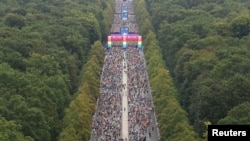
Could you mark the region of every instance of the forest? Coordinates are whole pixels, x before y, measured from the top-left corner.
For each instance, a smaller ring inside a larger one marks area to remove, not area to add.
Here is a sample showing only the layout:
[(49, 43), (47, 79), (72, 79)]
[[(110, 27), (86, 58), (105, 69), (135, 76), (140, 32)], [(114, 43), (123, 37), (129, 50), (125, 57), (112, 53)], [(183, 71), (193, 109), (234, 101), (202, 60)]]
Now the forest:
[(250, 124), (250, 110), (249, 106), (250, 98), (250, 45), (250, 13), (250, 1), (246, 0), (240, 0), (236, 1), (232, 0), (146, 0), (146, 3), (158, 41), (165, 64), (168, 68), (178, 92), (178, 101), (188, 114), (188, 118), (190, 123), (201, 138), (206, 130), (204, 123), (211, 124)]
[[(94, 110), (93, 105), (95, 102), (98, 92), (91, 88), (97, 84), (99, 79), (98, 74), (93, 69), (93, 67), (99, 71), (95, 63), (101, 64), (102, 60), (102, 42), (96, 43), (94, 41), (100, 41), (107, 36), (112, 18), (109, 13), (112, 13), (112, 0), (103, 1), (97, 0), (0, 0), (0, 99), (0, 140), (8, 141), (54, 141), (59, 140), (59, 136), (65, 136), (67, 128), (72, 125), (71, 121), (64, 122), (70, 115), (66, 109), (72, 107), (72, 102), (79, 97), (86, 97), (86, 95), (79, 96), (79, 89), (89, 89), (97, 95), (88, 95), (89, 99), (89, 103), (84, 102), (88, 107), (81, 107), (88, 111)], [(89, 81), (96, 78), (91, 76), (85, 77), (91, 71), (87, 71), (88, 66), (93, 71), (92, 75), (96, 75), (98, 79), (90, 83), (82, 88), (84, 82), (83, 77)], [(91, 65), (86, 65), (89, 60)], [(86, 138), (90, 135), (85, 133)], [(99, 58), (93, 57), (98, 55)]]
[[(109, 32), (113, 18), (114, 0), (0, 0), (0, 140), (19, 141), (88, 141), (91, 134), (91, 122), (99, 92), (99, 85), (104, 56), (103, 45)], [(250, 124), (250, 34), (250, 1), (244, 0), (134, 0), (136, 15), (143, 41), (143, 48), (158, 122), (162, 141), (206, 141), (206, 127), (210, 124)]]

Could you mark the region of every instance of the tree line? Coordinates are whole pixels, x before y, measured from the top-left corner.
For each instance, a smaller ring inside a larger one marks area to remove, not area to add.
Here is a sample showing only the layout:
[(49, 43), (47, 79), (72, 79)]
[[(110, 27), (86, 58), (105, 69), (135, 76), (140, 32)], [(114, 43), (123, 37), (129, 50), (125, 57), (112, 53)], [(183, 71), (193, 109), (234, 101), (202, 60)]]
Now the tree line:
[(250, 58), (249, 60), (250, 52), (249, 48), (250, 36), (249, 37), (250, 29), (249, 1), (245, 0), (236, 1), (230, 0), (156, 0), (146, 0), (147, 8), (149, 11), (152, 23), (156, 33), (156, 38), (158, 39), (160, 48), (165, 64), (168, 68), (178, 91), (178, 100), (183, 108), (187, 111), (189, 120), (201, 138), (206, 129), (203, 123), (218, 124), (249, 124), (250, 120), (249, 115), (250, 87)]
[(69, 107), (67, 109), (66, 107), (66, 112), (65, 116), (63, 120), (63, 129), (59, 137), (59, 141), (70, 141), (68, 140), (74, 141), (81, 140), (88, 141), (90, 137), (91, 133), (91, 131), (92, 117), (95, 111), (96, 100), (99, 96), (100, 81), (101, 73), (101, 69), (104, 62), (104, 54), (103, 47), (100, 41), (96, 41), (92, 47), (87, 63), (84, 65), (81, 76), (81, 82), (77, 92), (74, 98), (70, 103)]
[(183, 109), (179, 103), (178, 98), (178, 93), (167, 67), (165, 65), (158, 43), (154, 29), (151, 23), (151, 18), (146, 8), (146, 4), (144, 0), (135, 1), (135, 9), (138, 25), (139, 23), (139, 31), (143, 38), (143, 49), (145, 53), (145, 56), (150, 83), (151, 91), (153, 97), (157, 119), (158, 121), (158, 125), (160, 132), (160, 141), (190, 141), (201, 140), (196, 133), (193, 128), (189, 123), (188, 116), (187, 112)]

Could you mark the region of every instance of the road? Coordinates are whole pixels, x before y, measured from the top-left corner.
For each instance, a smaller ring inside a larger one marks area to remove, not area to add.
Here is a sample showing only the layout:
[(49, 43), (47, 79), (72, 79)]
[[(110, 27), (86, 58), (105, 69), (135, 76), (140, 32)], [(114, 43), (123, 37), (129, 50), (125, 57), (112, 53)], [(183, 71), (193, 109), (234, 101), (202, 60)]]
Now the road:
[(122, 111), (123, 109), (122, 116), (122, 131), (121, 136), (122, 134), (122, 139), (128, 139), (129, 135), (128, 130), (128, 99), (127, 94), (128, 96), (127, 92), (128, 94), (127, 85), (127, 65), (125, 51), (123, 53), (124, 58), (122, 63), (123, 65), (123, 70), (122, 81), (124, 85), (124, 87), (122, 93), (122, 108), (123, 106)]

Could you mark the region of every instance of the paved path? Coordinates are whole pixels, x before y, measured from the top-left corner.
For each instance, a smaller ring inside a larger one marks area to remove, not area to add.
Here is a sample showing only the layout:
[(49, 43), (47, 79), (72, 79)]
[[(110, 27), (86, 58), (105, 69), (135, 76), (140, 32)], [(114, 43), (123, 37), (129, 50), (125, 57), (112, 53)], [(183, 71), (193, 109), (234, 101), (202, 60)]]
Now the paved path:
[(127, 94), (128, 96), (127, 91), (127, 65), (125, 51), (123, 52), (124, 58), (122, 64), (123, 62), (123, 71), (122, 80), (124, 85), (125, 83), (125, 87), (123, 88), (122, 95), (122, 108), (123, 106), (122, 111), (123, 109), (122, 116), (122, 139), (127, 139), (127, 141), (128, 141), (129, 137), (128, 128), (128, 99)]

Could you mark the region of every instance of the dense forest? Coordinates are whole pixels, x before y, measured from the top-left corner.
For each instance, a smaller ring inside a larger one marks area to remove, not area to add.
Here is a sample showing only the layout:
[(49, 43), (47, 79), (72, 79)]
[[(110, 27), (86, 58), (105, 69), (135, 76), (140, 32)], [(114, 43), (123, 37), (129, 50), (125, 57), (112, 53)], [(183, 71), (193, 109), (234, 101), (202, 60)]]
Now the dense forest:
[(250, 0), (240, 0), (236, 1), (232, 0), (146, 0), (147, 6), (153, 26), (156, 32), (156, 37), (158, 41), (165, 64), (168, 68), (178, 92), (178, 99), (182, 107), (187, 111), (189, 120), (198, 134), (202, 136), (206, 128), (203, 123), (216, 124), (250, 124), (250, 111), (249, 107), (250, 97), (250, 35)]
[[(107, 36), (109, 30), (112, 12), (113, 5), (110, 6), (113, 0), (104, 1), (96, 0), (0, 0), (0, 140), (8, 141), (53, 141), (58, 140), (59, 134), (64, 131), (61, 136), (66, 135), (65, 129), (71, 121), (65, 122), (64, 118), (70, 117), (67, 109), (65, 117), (65, 108), (72, 104), (69, 102), (77, 98), (79, 86), (83, 86), (83, 78), (87, 75), (82, 72), (84, 64), (89, 60), (93, 62), (97, 60), (90, 55), (99, 50), (94, 46), (101, 46), (101, 42), (93, 44), (96, 40), (101, 40)], [(96, 96), (90, 96), (91, 100), (95, 100)], [(87, 79), (93, 79), (90, 75)], [(95, 83), (99, 83), (95, 81), (88, 84)], [(89, 104), (84, 101), (88, 106), (94, 103)], [(99, 57), (98, 60), (104, 60)], [(90, 110), (94, 109), (92, 105)], [(98, 52), (99, 55), (103, 54)]]

